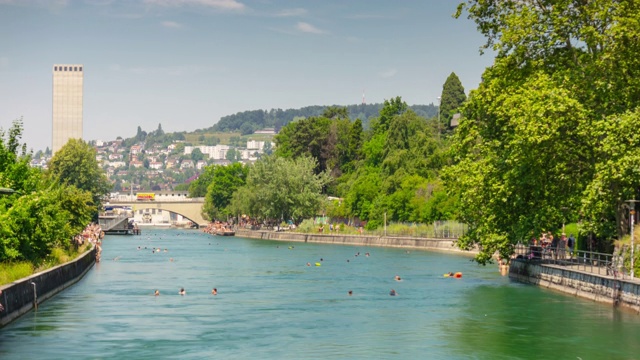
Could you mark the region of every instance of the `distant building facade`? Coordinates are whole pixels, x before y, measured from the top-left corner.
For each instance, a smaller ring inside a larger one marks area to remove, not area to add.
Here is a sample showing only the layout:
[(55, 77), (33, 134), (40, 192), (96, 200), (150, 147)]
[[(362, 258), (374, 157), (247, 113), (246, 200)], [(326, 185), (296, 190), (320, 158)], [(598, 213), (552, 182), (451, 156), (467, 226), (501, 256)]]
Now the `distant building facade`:
[(53, 97), (52, 150), (54, 154), (72, 138), (82, 139), (83, 133), (83, 77), (84, 71), (82, 64), (57, 64), (53, 66)]

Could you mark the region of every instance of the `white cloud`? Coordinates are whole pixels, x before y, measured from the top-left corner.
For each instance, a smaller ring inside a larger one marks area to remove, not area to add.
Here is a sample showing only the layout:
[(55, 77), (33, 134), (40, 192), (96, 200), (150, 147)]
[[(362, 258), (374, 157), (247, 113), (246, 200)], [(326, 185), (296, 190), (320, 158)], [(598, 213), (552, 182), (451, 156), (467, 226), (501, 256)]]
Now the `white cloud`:
[(222, 10), (227, 10), (242, 11), (247, 7), (242, 3), (235, 0), (144, 0), (144, 3), (154, 5), (169, 7), (189, 6), (193, 5), (200, 6), (209, 7)]
[(385, 78), (390, 78), (396, 75), (398, 71), (394, 68), (390, 68), (392, 69), (389, 69), (380, 73), (380, 77)]
[(173, 28), (175, 29), (182, 28), (182, 25), (176, 22), (172, 21), (164, 21), (161, 23), (163, 27), (169, 28)]
[(280, 17), (292, 17), (303, 16), (307, 14), (308, 12), (306, 9), (302, 8), (295, 8), (291, 9), (284, 9), (279, 12), (275, 14), (275, 16)]
[(296, 29), (302, 32), (309, 33), (317, 34), (321, 34), (325, 33), (324, 31), (319, 29), (308, 23), (304, 22), (298, 22), (296, 26)]

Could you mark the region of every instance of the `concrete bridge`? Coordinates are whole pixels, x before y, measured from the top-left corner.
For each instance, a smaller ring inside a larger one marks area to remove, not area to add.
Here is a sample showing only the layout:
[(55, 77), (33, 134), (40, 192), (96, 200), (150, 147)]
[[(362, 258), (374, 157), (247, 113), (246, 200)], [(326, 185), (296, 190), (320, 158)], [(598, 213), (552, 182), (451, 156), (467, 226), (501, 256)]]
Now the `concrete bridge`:
[(209, 222), (203, 218), (201, 213), (204, 203), (204, 198), (185, 198), (168, 201), (163, 200), (149, 201), (129, 201), (115, 200), (113, 199), (109, 201), (109, 205), (130, 206), (134, 212), (136, 211), (148, 209), (158, 209), (175, 213), (180, 215), (201, 226), (206, 226)]

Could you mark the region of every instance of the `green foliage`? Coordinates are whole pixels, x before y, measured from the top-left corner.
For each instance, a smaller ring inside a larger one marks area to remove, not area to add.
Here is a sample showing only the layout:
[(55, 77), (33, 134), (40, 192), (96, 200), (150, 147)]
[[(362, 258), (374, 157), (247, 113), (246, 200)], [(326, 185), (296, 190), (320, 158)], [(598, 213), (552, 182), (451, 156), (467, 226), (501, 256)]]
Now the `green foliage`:
[(24, 261), (14, 262), (0, 263), (0, 286), (26, 277), (32, 274), (34, 270), (34, 266), (30, 262)]
[[(365, 127), (369, 119), (380, 116), (380, 111), (384, 104), (359, 104), (357, 105), (349, 105), (345, 107), (327, 106), (310, 106), (297, 109), (272, 109), (268, 111), (262, 110), (245, 111), (223, 117), (214, 125), (210, 128), (202, 131), (225, 132), (242, 132), (243, 125), (247, 130), (250, 125), (253, 130), (267, 128), (281, 128), (297, 119), (301, 119), (313, 117), (324, 117), (333, 118), (333, 110), (338, 109), (342, 112), (339, 118), (362, 119)], [(410, 107), (421, 116), (429, 118), (433, 117), (437, 115), (437, 107), (432, 104), (428, 105), (414, 105)]]
[(196, 164), (196, 162), (204, 159), (204, 155), (200, 149), (201, 148), (194, 148), (191, 154), (191, 158)]
[(462, 105), (466, 100), (466, 95), (461, 82), (456, 74), (452, 72), (445, 82), (443, 88), (440, 100), (440, 117), (441, 125), (448, 127), (454, 114), (457, 113)]
[(231, 207), (236, 214), (246, 214), (253, 218), (271, 221), (293, 220), (299, 223), (302, 219), (317, 215), (324, 204), (324, 197), (321, 193), (322, 189), (330, 180), (328, 173), (313, 174), (317, 164), (315, 159), (304, 156), (293, 159), (270, 156), (259, 160), (250, 168), (245, 186), (241, 187), (233, 197)]
[(479, 88), (473, 92), (463, 109), (464, 119), (456, 134), (453, 149), (457, 164), (446, 172), (447, 187), (460, 198), (461, 219), (470, 224), (470, 231), (460, 244), (469, 245), (478, 242), (483, 246), (478, 261), (485, 263), (496, 250), (504, 257), (510, 255), (513, 244), (541, 231), (559, 229), (563, 220), (576, 220), (580, 216), (586, 231), (596, 236), (603, 249), (612, 237), (624, 231), (622, 199), (638, 197), (637, 160), (624, 153), (638, 144), (630, 124), (638, 124), (637, 115), (622, 115), (636, 110), (640, 96), (640, 59), (635, 55), (640, 48), (640, 8), (632, 1), (599, 0), (586, 2), (572, 0), (527, 2), (470, 0), (459, 6), (458, 17), (465, 9), (487, 39), (486, 47), (497, 52), (494, 65), (486, 70)]
[(248, 176), (249, 168), (240, 163), (235, 163), (228, 166), (213, 165), (205, 168), (205, 175), (202, 179), (198, 178), (199, 183), (198, 188), (206, 184), (207, 190), (205, 198), (205, 203), (203, 207), (203, 215), (209, 219), (224, 219), (229, 215), (236, 215), (228, 207), (231, 202), (234, 192), (245, 184)]
[(84, 141), (77, 139), (70, 139), (62, 148), (55, 153), (49, 164), (49, 176), (64, 185), (70, 185), (87, 192), (91, 195), (92, 204), (96, 212), (101, 203), (101, 199), (111, 190), (111, 185), (104, 172), (99, 166), (96, 160), (96, 155), (95, 150)]

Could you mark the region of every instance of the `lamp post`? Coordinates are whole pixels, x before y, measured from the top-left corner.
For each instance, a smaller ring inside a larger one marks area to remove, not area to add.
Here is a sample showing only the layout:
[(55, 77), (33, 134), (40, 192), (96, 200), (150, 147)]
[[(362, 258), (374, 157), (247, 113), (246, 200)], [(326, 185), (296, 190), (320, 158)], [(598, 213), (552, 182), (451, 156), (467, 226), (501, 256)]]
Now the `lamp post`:
[(631, 235), (630, 242), (631, 246), (630, 275), (631, 278), (634, 278), (634, 234), (635, 212), (635, 203), (639, 201), (637, 200), (626, 200), (629, 204), (630, 216), (630, 231)]

